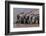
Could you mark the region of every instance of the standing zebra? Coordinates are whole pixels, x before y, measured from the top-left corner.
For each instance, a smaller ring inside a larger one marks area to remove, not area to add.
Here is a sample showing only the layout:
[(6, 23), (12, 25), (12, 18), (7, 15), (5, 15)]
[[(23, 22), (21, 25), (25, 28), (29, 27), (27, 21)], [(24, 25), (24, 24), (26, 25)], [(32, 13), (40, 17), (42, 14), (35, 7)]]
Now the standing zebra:
[(39, 15), (35, 15), (31, 17), (32, 24), (37, 24), (35, 23), (39, 24)]

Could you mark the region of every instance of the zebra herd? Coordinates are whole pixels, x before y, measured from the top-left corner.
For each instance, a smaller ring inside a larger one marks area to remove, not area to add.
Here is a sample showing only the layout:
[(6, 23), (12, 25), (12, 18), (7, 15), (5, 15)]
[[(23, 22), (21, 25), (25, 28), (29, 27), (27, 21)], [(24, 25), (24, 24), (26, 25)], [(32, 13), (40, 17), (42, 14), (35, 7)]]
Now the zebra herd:
[(17, 18), (16, 24), (39, 24), (39, 14), (19, 14), (18, 13)]

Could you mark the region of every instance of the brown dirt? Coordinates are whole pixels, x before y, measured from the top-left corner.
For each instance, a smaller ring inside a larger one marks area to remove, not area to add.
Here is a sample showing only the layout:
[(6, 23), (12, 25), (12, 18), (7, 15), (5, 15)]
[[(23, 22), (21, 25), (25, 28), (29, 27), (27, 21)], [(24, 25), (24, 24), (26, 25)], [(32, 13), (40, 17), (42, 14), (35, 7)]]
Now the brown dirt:
[(40, 25), (38, 24), (14, 24), (14, 28), (18, 28), (27, 27), (38, 27)]

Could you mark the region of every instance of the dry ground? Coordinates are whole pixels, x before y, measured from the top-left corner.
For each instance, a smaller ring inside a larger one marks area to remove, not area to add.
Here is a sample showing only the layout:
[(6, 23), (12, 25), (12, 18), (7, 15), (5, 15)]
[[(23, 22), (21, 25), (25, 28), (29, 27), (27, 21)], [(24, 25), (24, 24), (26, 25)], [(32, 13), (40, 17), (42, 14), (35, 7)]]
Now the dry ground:
[(36, 24), (14, 24), (14, 28), (18, 28), (27, 27), (38, 27), (40, 25)]

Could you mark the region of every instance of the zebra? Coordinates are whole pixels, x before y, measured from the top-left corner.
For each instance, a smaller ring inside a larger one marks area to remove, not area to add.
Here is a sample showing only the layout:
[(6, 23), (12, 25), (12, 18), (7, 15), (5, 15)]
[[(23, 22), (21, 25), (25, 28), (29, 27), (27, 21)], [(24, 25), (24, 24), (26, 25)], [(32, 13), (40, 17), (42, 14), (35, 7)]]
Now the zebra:
[(35, 15), (31, 17), (31, 20), (33, 24), (35, 23), (39, 24), (39, 15)]
[(25, 19), (24, 17), (25, 21), (24, 20), (25, 24), (29, 24), (29, 15), (25, 15)]

